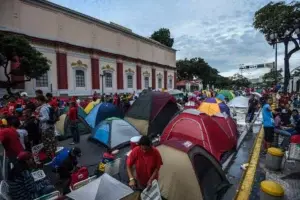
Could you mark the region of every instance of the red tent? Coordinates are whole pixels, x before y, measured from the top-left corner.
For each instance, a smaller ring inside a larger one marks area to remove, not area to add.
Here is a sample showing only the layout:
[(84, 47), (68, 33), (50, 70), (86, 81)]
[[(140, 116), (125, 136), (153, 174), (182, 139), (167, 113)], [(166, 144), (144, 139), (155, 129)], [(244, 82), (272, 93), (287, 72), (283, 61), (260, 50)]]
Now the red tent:
[(238, 135), (238, 131), (236, 122), (229, 116), (223, 115), (225, 114), (219, 113), (221, 114), (212, 116), (212, 119), (218, 123), (224, 130), (228, 136), (229, 137), (236, 142), (237, 142)]
[(220, 161), (223, 154), (232, 150), (237, 146), (237, 140), (227, 134), (225, 129), (220, 126), (213, 118), (195, 109), (187, 109), (175, 117), (165, 128), (161, 137), (162, 142), (170, 140), (187, 140), (193, 143), (202, 147), (215, 156), (216, 159)]

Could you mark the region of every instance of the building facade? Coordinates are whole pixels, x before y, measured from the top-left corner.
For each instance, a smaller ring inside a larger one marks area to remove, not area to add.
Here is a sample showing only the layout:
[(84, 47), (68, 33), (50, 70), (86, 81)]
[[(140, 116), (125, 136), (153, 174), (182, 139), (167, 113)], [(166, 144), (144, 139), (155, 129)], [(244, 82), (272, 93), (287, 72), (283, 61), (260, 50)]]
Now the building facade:
[[(176, 80), (176, 50), (172, 49), (152, 40), (138, 35), (134, 33), (129, 29), (113, 23), (107, 23), (50, 2), (45, 0), (1, 0), (0, 15), (0, 31), (9, 34), (14, 33), (23, 35), (29, 39), (34, 47), (45, 55), (51, 62), (51, 67), (48, 73), (36, 80), (32, 80), (17, 88), (21, 90), (25, 90), (28, 94), (34, 94), (34, 90), (41, 89), (46, 92), (51, 92), (55, 95), (91, 95), (94, 91), (108, 93), (118, 93), (138, 91), (150, 87), (153, 89), (171, 89), (175, 88)], [(0, 79), (4, 79), (4, 73), (0, 71)]]

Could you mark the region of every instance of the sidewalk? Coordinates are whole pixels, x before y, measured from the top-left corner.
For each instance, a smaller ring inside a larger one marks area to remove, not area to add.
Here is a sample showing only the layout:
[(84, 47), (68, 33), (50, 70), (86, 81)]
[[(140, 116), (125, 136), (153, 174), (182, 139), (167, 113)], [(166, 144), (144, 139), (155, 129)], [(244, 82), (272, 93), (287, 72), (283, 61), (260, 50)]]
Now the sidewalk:
[(260, 187), (260, 182), (264, 180), (272, 180), (278, 183), (284, 188), (285, 194), (285, 200), (300, 200), (300, 162), (290, 161), (286, 162), (283, 170), (278, 172), (271, 171), (265, 168), (265, 156), (260, 155), (260, 159), (255, 176), (255, 180), (253, 186), (250, 198), (251, 200), (258, 199), (259, 199)]

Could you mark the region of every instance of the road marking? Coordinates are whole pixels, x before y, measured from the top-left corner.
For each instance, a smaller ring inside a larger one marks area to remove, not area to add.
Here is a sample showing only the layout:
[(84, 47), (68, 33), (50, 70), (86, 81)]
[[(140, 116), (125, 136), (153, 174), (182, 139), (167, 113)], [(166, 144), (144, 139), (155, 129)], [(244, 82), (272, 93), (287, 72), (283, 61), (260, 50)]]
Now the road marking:
[(235, 197), (235, 200), (248, 200), (251, 194), (257, 166), (259, 160), (262, 142), (263, 142), (263, 134), (264, 136), (263, 128), (261, 128), (259, 133), (257, 135), (254, 145), (252, 149), (251, 155), (249, 159), (249, 164), (246, 170), (243, 175), (239, 188)]

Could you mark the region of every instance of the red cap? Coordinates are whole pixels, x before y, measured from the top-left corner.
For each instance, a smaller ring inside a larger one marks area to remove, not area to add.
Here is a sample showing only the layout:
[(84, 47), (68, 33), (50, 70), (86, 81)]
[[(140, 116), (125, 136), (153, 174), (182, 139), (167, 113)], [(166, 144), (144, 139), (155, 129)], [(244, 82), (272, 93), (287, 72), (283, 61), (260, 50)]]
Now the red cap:
[(24, 151), (22, 152), (20, 152), (17, 157), (18, 160), (24, 161), (28, 160), (32, 158), (32, 154), (30, 152)]

